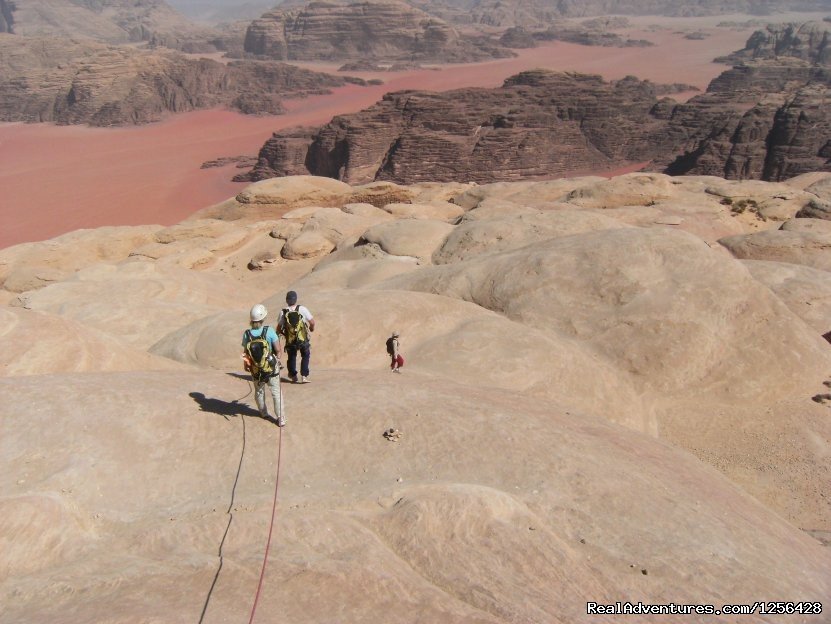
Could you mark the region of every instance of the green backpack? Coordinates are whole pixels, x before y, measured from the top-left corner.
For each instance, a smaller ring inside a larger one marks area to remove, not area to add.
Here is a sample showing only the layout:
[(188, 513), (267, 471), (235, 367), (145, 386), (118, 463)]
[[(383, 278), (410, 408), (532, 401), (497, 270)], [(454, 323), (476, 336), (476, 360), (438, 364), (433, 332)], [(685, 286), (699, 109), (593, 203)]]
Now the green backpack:
[(284, 328), (284, 334), (286, 338), (286, 346), (299, 346), (309, 342), (309, 334), (307, 325), (305, 319), (298, 309), (292, 310), (287, 308), (283, 310)]
[(278, 373), (277, 366), (277, 359), (268, 340), (267, 335), (269, 330), (268, 326), (263, 326), (260, 336), (254, 337), (250, 329), (245, 331), (248, 340), (245, 346), (245, 351), (250, 359), (250, 372), (253, 378), (258, 381), (264, 381)]

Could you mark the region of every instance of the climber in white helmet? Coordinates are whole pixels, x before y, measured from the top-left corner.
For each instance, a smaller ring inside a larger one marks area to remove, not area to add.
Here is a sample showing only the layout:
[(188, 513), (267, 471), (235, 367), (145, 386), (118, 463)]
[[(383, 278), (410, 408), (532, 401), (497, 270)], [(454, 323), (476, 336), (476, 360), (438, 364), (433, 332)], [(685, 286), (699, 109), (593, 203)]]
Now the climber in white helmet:
[(269, 419), (265, 398), (265, 386), (268, 385), (271, 391), (278, 426), (283, 427), (286, 423), (282, 410), (280, 387), (280, 376), (282, 349), (279, 337), (274, 328), (263, 324), (269, 312), (263, 304), (257, 304), (250, 309), (250, 328), (244, 332), (242, 340), (244, 367), (250, 373), (255, 384), (255, 399), (259, 410), (263, 418)]

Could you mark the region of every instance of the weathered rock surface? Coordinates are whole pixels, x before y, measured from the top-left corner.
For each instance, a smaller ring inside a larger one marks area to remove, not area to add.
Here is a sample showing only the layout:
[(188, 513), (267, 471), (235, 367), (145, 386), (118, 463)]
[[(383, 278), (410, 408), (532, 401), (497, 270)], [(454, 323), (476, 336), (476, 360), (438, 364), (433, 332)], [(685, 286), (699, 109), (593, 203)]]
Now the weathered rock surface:
[(157, 120), (166, 112), (181, 112), (220, 106), (225, 106), (247, 113), (281, 113), (281, 97), (325, 92), (329, 88), (345, 84), (346, 79), (286, 65), (237, 61), (226, 64), (207, 59), (193, 59), (174, 53), (103, 45), (98, 43), (0, 35), (0, 65), (4, 70), (0, 77), (0, 121), (54, 122), (63, 124), (82, 123), (99, 126), (144, 123)]
[(163, 0), (0, 0), (0, 33), (12, 33), (23, 37), (81, 38), (116, 44), (132, 42), (143, 42), (190, 52), (212, 52), (222, 47), (216, 43), (222, 36), (217, 30), (206, 26), (194, 24)]
[(464, 210), (457, 205), (446, 202), (435, 202), (430, 204), (412, 203), (391, 203), (383, 206), (383, 210), (396, 217), (400, 218), (433, 219), (447, 221), (452, 221), (463, 214)]
[[(121, 339), (112, 334), (60, 315), (2, 306), (0, 310), (0, 340), (4, 347), (0, 353), (0, 377), (77, 372), (131, 371), (154, 370), (180, 370), (186, 367), (169, 359), (152, 355), (143, 350), (125, 345)], [(43, 335), (55, 336), (53, 340), (42, 342)]]
[(580, 24), (574, 24), (569, 22), (552, 24), (548, 29), (534, 33), (534, 39), (545, 41), (556, 40), (590, 46), (619, 47), (648, 47), (654, 45), (651, 41), (640, 39), (630, 39), (609, 30), (610, 23), (597, 20), (588, 20)]
[(197, 212), (191, 218), (198, 220), (202, 218), (228, 220), (262, 220), (270, 218), (281, 218), (290, 214), (300, 217), (311, 215), (322, 207), (338, 207), (354, 204), (368, 203), (373, 206), (384, 206), (391, 203), (411, 201), (416, 194), (407, 188), (390, 183), (375, 183), (354, 188), (347, 184), (331, 178), (305, 175), (285, 178), (270, 178), (248, 186), (234, 198)]
[(814, 64), (831, 65), (831, 22), (813, 21), (799, 24), (769, 24), (766, 29), (757, 31), (748, 39), (745, 48), (726, 56), (715, 59), (719, 62), (738, 64), (757, 59), (773, 59), (784, 56), (797, 58)]
[(781, 180), (809, 171), (830, 170), (831, 114), (823, 102), (829, 94), (831, 71), (808, 66), (801, 61), (763, 61), (753, 65), (734, 68), (711, 83), (707, 93), (675, 108), (673, 123), (669, 124), (670, 141), (674, 141), (682, 153), (665, 168), (668, 173), (718, 175), (733, 178)]
[[(473, 624), (594, 622), (584, 603), (635, 595), (644, 602), (731, 603), (807, 595), (814, 601), (831, 601), (831, 553), (818, 541), (831, 530), (828, 406), (818, 399), (831, 375), (831, 349), (820, 333), (828, 330), (831, 272), (791, 263), (736, 259), (712, 241), (717, 231), (746, 234), (780, 224), (733, 213), (723, 199), (753, 198), (759, 206), (778, 200), (790, 210), (819, 196), (808, 189), (822, 181), (812, 174), (789, 185), (638, 173), (607, 179), (594, 177), (479, 185), (426, 183), (405, 187), (383, 182), (356, 188), (329, 178), (276, 179), (257, 183), (214, 212), (223, 219), (195, 218), (170, 227), (110, 228), (0, 250), (0, 461), (0, 587), (4, 619), (11, 622), (122, 619), (132, 621), (233, 621), (257, 586), (279, 464), (280, 506), (260, 608), (296, 622), (379, 621)], [(292, 288), (315, 315), (311, 385), (282, 384), (289, 425), (281, 430), (260, 416), (241, 368), (239, 343), (252, 303), (266, 303), (271, 324)], [(309, 233), (335, 247), (327, 255), (285, 259), (282, 248)], [(23, 269), (51, 272), (52, 283), (12, 293), (8, 278)], [(771, 235), (827, 235), (827, 221), (794, 218)], [(401, 375), (391, 375), (383, 340), (399, 329), (406, 365)], [(463, 211), (450, 222), (408, 214), (427, 206)], [(403, 433), (394, 444), (381, 435), (392, 427)]]
[(611, 169), (636, 163), (675, 175), (715, 175), (732, 179), (782, 180), (810, 171), (831, 170), (831, 108), (824, 104), (831, 95), (831, 71), (795, 60), (763, 61), (729, 70), (711, 83), (707, 92), (679, 105), (669, 98), (657, 99), (657, 86), (630, 77), (610, 84), (595, 76), (532, 71), (509, 78), (500, 89), (466, 89), (442, 93), (406, 92), (387, 94), (382, 101), (359, 113), (339, 116), (318, 130), (303, 128), (277, 133), (261, 149), (257, 166), (237, 180), (257, 180), (274, 176), (312, 173), (355, 183), (382, 180), (410, 183), (425, 180), (487, 181), (562, 176), (579, 171)]
[[(484, 254), (491, 254), (523, 247), (549, 239), (599, 230), (627, 227), (627, 225), (613, 218), (578, 210), (557, 210), (544, 212), (534, 212), (499, 218), (490, 218), (465, 220), (454, 229), (439, 249), (433, 254), (433, 262), (438, 264), (454, 263)], [(479, 211), (474, 209), (470, 215)]]
[[(615, 228), (545, 240), (535, 245), (408, 274), (385, 282), (381, 287), (426, 290), (469, 301), (501, 313), (516, 321), (539, 327), (546, 326), (591, 343), (655, 389), (672, 393), (724, 392), (761, 398), (758, 378), (750, 379), (750, 368), (741, 370), (734, 356), (721, 361), (710, 353), (732, 351), (737, 355), (747, 343), (755, 343), (765, 333), (767, 308), (781, 315), (784, 306), (752, 280), (740, 266), (728, 261), (693, 235), (671, 230), (632, 228)], [(789, 372), (791, 365), (781, 359), (791, 353), (791, 345), (768, 355), (771, 359), (763, 367), (777, 377), (777, 383), (800, 385), (805, 381)], [(678, 281), (709, 295), (679, 307), (678, 297), (672, 294)], [(745, 325), (741, 330), (732, 327), (722, 336), (712, 333), (716, 318), (740, 318)], [(823, 354), (818, 344), (806, 338), (805, 348), (822, 361), (831, 354)], [(745, 315), (747, 297), (752, 297), (759, 316), (752, 321)], [(627, 257), (626, 270), (616, 265), (620, 257)], [(755, 339), (742, 334), (761, 332)]]
[[(134, 348), (146, 349), (169, 332), (169, 327), (186, 324), (232, 306), (241, 296), (251, 301), (258, 295), (253, 288), (241, 287), (229, 277), (188, 271), (182, 268), (146, 261), (133, 261), (114, 265), (99, 264), (78, 272), (70, 279), (21, 294), (16, 305), (25, 309), (62, 315), (67, 318), (97, 328), (105, 328), (108, 334), (115, 336)], [(76, 302), (67, 310), (67, 301)]]
[(537, 47), (537, 41), (530, 32), (519, 26), (515, 26), (507, 29), (500, 37), (500, 44), (508, 48), (525, 49)]
[[(156, 233), (164, 229), (160, 226), (138, 226), (134, 227), (117, 227), (74, 231), (47, 241), (21, 244), (0, 250), (0, 287), (14, 293), (34, 290), (50, 282), (65, 280), (80, 269), (103, 262), (117, 262), (125, 260), (135, 250), (155, 240)], [(42, 272), (48, 272), (50, 279), (35, 279)], [(106, 244), (100, 244), (101, 238), (106, 238)]]
[(725, 238), (719, 241), (725, 247), (737, 258), (746, 259), (765, 260), (798, 264), (826, 271), (831, 271), (831, 228), (814, 227), (810, 228), (800, 227), (784, 228), (777, 230), (770, 230)]
[[(521, 395), (442, 384), (425, 394), (424, 379), (380, 372), (334, 371), (320, 374), (316, 393), (286, 388), (293, 445), (291, 460), (281, 463), (279, 541), (291, 547), (273, 548), (259, 608), (266, 613), (279, 609), (290, 621), (329, 622), (354, 614), (376, 621), (494, 624), (518, 619), (563, 624), (586, 621), (585, 602), (597, 599), (606, 604), (638, 584), (640, 598), (657, 604), (668, 591), (685, 603), (750, 602), (757, 593), (780, 598), (802, 592), (826, 601), (828, 551), (689, 455), (644, 437)], [(164, 619), (198, 617), (217, 571), (216, 548), (230, 522), (219, 583), (206, 610), (211, 618), (232, 619), (257, 585), (264, 532), (268, 528), (277, 431), (239, 397), (246, 385), (219, 371), (184, 374), (122, 373), (54, 376), (44, 394), (44, 378), (18, 377), (0, 381), (2, 439), (27, 472), (7, 471), (2, 478), (4, 591), (13, 597), (3, 605), (10, 621), (28, 621), (33, 612), (53, 622), (69, 611), (80, 621), (99, 621), (116, 606), (125, 617)], [(61, 581), (66, 592), (44, 604), (38, 595), (65, 566), (74, 570)], [(403, 438), (393, 447), (381, 437), (393, 414)], [(388, 582), (404, 589), (389, 601)], [(123, 474), (141, 475), (126, 489)], [(443, 431), (440, 445), (429, 432)], [(382, 408), (366, 412), (367, 401)], [(225, 514), (231, 492), (234, 509)], [(101, 584), (100, 577), (124, 582)], [(41, 396), (32, 410), (31, 396)]]
[(256, 56), (280, 60), (333, 60), (358, 59), (362, 60), (464, 62), (511, 55), (509, 51), (492, 45), (486, 50), (460, 35), (457, 31), (442, 20), (431, 16), (402, 2), (391, 0), (372, 0), (347, 4), (312, 2), (300, 9), (274, 10), (251, 23), (245, 36), (245, 52)]
[(414, 4), (453, 23), (469, 25), (474, 24), (491, 27), (506, 28), (517, 26), (528, 28), (538, 28), (542, 25), (556, 22), (565, 17), (578, 18), (589, 16), (656, 15), (685, 17), (739, 13), (765, 15), (778, 12), (798, 10), (817, 11), (827, 10), (827, 3), (822, 0), (810, 0), (799, 3), (799, 10), (793, 3), (786, 0), (722, 0), (716, 3), (705, 0), (598, 0), (547, 2), (543, 0), (412, 0)]
[(831, 329), (831, 272), (791, 263), (756, 260), (744, 260), (743, 264), (748, 268), (753, 276), (766, 285), (798, 316), (821, 335), (827, 334)]
[(358, 244), (365, 244), (370, 243), (378, 246), (381, 250), (390, 255), (429, 260), (436, 248), (442, 244), (454, 228), (445, 222), (426, 219), (405, 219), (377, 225), (370, 228), (363, 234)]
[[(531, 71), (509, 78), (501, 89), (466, 89), (444, 93), (404, 92), (388, 94), (376, 105), (358, 114), (340, 116), (316, 132), (310, 141), (294, 132), (276, 133), (261, 150), (257, 166), (251, 171), (250, 179), (261, 179), (288, 172), (295, 174), (306, 172), (360, 184), (374, 179), (412, 182), (432, 180), (487, 181), (561, 175), (571, 172), (604, 169), (626, 162), (647, 160), (659, 153), (660, 135), (662, 120), (653, 111), (656, 101), (651, 84), (631, 78), (608, 84), (597, 76)], [(306, 142), (305, 151), (298, 143)]]

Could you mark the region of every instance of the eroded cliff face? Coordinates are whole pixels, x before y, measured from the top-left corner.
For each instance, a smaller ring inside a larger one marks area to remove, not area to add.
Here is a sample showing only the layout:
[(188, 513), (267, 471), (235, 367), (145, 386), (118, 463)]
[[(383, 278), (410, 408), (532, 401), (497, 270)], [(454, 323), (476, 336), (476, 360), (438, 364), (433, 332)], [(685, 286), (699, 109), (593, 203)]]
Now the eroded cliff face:
[(224, 64), (206, 59), (193, 59), (171, 51), (146, 50), (42, 38), (5, 37), (0, 37), (0, 66), (8, 68), (0, 80), (0, 120), (38, 122), (48, 121), (64, 124), (84, 123), (101, 126), (144, 123), (157, 120), (166, 112), (180, 112), (225, 105), (247, 113), (282, 113), (281, 99), (285, 96), (325, 92), (327, 88), (344, 84), (347, 79), (280, 64), (240, 61)]
[(774, 59), (780, 57), (794, 57), (814, 64), (831, 65), (831, 22), (814, 21), (800, 24), (771, 24), (766, 29), (757, 31), (749, 38), (745, 48), (718, 60), (724, 62), (739, 63), (757, 59)]
[(542, 25), (551, 24), (565, 17), (574, 18), (607, 15), (663, 15), (677, 17), (686, 17), (738, 13), (764, 15), (793, 10), (820, 11), (829, 9), (827, 0), (806, 0), (796, 3), (785, 0), (721, 0), (717, 2), (708, 0), (562, 0), (555, 2), (542, 0), (411, 0), (411, 4), (420, 7), (454, 24), (478, 24), (503, 28), (518, 26), (537, 29)]
[(428, 179), (446, 181), (508, 180), (560, 176), (578, 172), (608, 170), (643, 162), (648, 169), (675, 174), (705, 174), (737, 179), (779, 180), (806, 172), (831, 169), (831, 92), (831, 71), (796, 59), (761, 61), (729, 70), (711, 83), (707, 92), (681, 104), (667, 98), (658, 99), (659, 86), (632, 78), (610, 83), (596, 76), (538, 71), (519, 74), (497, 89), (466, 89), (445, 93), (405, 92), (389, 94), (380, 102), (357, 114), (339, 116), (318, 130), (304, 129), (278, 133), (263, 146), (256, 168), (238, 179), (256, 180), (274, 176), (311, 173), (353, 182), (383, 180), (410, 183)]
[[(389, 94), (372, 107), (354, 115), (338, 116), (311, 136), (306, 130), (278, 134), (264, 146), (250, 180), (292, 173), (314, 173), (357, 183), (375, 180), (454, 180), (473, 181), (519, 179), (607, 168), (634, 160), (647, 160), (656, 154), (662, 139), (649, 129), (664, 127), (658, 113), (653, 84), (633, 78), (609, 84), (597, 76), (531, 70), (510, 78), (500, 89), (463, 89), (446, 93), (404, 92)], [(299, 147), (305, 141), (308, 149)]]
[(708, 92), (676, 107), (667, 130), (670, 143), (674, 143), (675, 158), (655, 162), (656, 168), (672, 174), (694, 174), (717, 175), (733, 179), (782, 180), (802, 173), (831, 169), (827, 146), (831, 136), (831, 114), (826, 103), (831, 95), (831, 71), (794, 59), (780, 61), (763, 61), (737, 67), (724, 73), (709, 86)]
[(449, 62), (463, 62), (510, 55), (507, 51), (496, 46), (483, 47), (475, 42), (462, 38), (456, 30), (443, 21), (401, 2), (383, 0), (342, 5), (322, 2), (313, 2), (300, 9), (269, 11), (249, 26), (245, 39), (245, 52), (251, 55), (281, 60), (319, 60), (370, 59)]

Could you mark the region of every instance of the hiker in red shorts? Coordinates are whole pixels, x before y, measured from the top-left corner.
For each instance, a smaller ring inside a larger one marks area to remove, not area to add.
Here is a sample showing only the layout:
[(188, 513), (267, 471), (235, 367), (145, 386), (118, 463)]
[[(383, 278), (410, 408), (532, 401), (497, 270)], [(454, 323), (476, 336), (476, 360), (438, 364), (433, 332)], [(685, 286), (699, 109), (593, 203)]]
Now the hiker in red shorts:
[(401, 373), (400, 369), (404, 364), (404, 358), (400, 353), (399, 332), (394, 331), (391, 336), (386, 342), (387, 353), (390, 355), (391, 359), (390, 367), (393, 373)]

